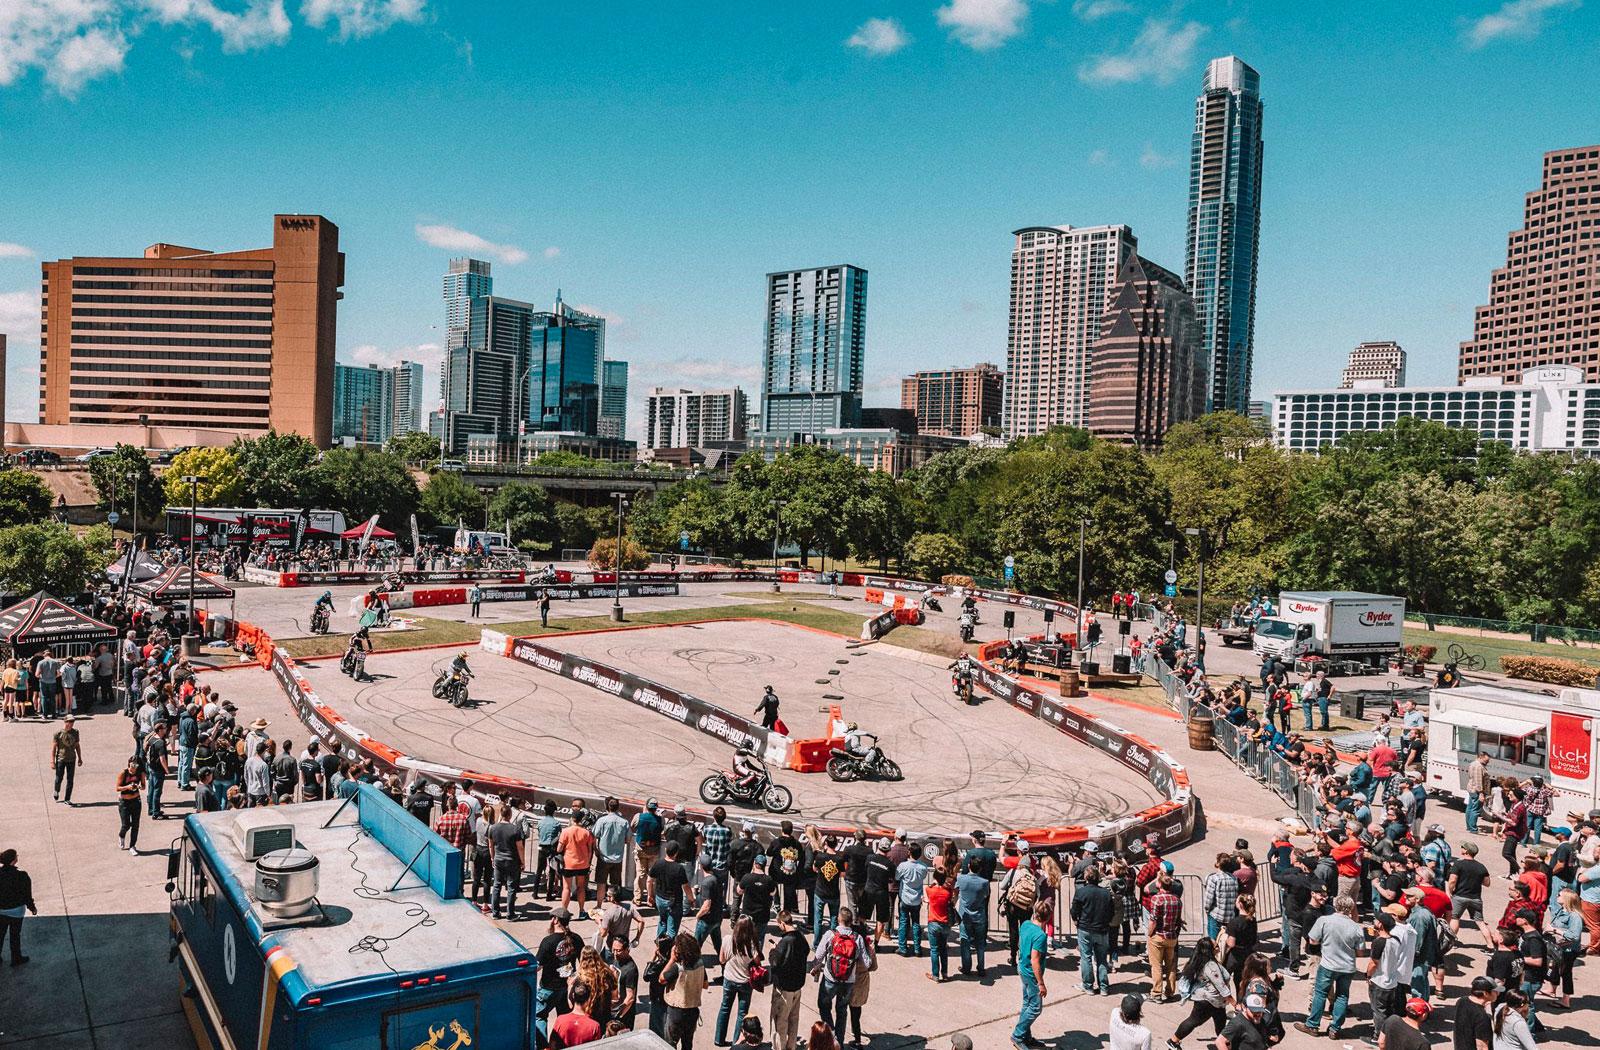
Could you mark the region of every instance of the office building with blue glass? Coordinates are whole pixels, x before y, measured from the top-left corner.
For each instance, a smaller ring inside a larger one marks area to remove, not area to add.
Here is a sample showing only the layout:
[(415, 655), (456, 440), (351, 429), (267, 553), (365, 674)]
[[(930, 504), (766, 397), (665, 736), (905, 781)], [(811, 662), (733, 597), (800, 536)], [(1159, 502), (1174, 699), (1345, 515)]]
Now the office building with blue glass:
[(836, 266), (768, 273), (761, 402), (763, 432), (816, 434), (826, 429), (859, 427), (864, 386), (865, 330), (867, 271), (852, 265)]
[(1234, 56), (1212, 60), (1204, 73), (1202, 94), (1197, 98), (1191, 160), (1185, 282), (1194, 301), (1201, 330), (1203, 358), (1207, 367), (1207, 411), (1249, 411), (1263, 151), (1259, 72)]

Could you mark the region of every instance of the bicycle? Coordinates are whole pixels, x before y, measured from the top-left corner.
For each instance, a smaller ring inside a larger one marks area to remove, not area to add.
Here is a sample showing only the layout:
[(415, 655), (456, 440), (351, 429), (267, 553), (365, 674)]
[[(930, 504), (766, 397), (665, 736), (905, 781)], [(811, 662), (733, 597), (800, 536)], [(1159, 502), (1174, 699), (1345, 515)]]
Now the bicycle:
[(1447, 653), (1450, 662), (1463, 670), (1482, 670), (1485, 666), (1485, 659), (1480, 655), (1468, 652), (1465, 648), (1458, 643), (1453, 643), (1448, 646)]

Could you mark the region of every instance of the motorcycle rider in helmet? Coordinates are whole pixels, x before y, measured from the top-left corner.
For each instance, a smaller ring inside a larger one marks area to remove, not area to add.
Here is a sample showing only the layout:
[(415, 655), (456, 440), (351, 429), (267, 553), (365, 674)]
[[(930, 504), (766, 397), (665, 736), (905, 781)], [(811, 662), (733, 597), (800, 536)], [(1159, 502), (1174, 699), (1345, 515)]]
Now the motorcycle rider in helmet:
[[(869, 771), (875, 769), (882, 754), (877, 735), (860, 729), (855, 721), (847, 724), (845, 736), (846, 749), (849, 754), (862, 760), (864, 767)], [(870, 738), (871, 744), (866, 743), (866, 738)]]
[(963, 685), (970, 691), (975, 671), (976, 665), (970, 654), (963, 652), (950, 666), (956, 680), (958, 687)]
[(736, 789), (749, 794), (759, 780), (762, 772), (754, 751), (749, 745), (742, 745), (735, 750), (732, 763)]
[[(369, 634), (369, 627), (363, 626), (351, 635), (345, 655), (345, 659), (351, 658), (353, 654), (369, 654), (374, 650)], [(364, 659), (356, 662), (359, 669), (358, 676), (363, 680), (369, 680), (365, 673)], [(341, 668), (344, 664), (344, 660), (341, 660)]]
[(475, 677), (468, 664), (468, 655), (467, 651), (461, 651), (453, 660), (450, 666), (450, 678), (452, 682), (469, 679)]

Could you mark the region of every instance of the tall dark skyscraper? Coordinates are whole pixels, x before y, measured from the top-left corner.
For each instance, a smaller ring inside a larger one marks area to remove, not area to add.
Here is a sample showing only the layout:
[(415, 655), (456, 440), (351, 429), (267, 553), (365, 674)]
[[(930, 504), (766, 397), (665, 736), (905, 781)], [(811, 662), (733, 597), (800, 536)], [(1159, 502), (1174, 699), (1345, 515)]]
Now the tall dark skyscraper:
[(1207, 410), (1247, 412), (1250, 397), (1263, 146), (1259, 72), (1234, 56), (1212, 60), (1205, 71), (1202, 92), (1197, 99), (1191, 161), (1186, 266), (1186, 283), (1197, 310), (1208, 377)]
[(859, 426), (863, 390), (867, 271), (849, 264), (767, 274), (768, 286), (762, 384), (762, 426), (765, 431), (815, 433), (828, 428)]

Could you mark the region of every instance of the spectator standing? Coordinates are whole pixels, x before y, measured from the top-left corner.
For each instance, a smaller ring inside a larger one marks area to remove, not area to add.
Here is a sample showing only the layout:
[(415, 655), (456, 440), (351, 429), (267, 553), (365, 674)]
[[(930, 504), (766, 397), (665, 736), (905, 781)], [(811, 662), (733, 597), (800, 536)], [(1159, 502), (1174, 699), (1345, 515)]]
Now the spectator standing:
[(676, 937), (682, 917), (684, 905), (684, 888), (688, 880), (678, 856), (678, 842), (668, 840), (665, 844), (665, 854), (650, 867), (647, 881), (648, 897), (653, 903), (658, 916), (657, 938), (670, 940)]
[(1163, 875), (1157, 882), (1155, 892), (1149, 899), (1147, 937), (1148, 954), (1151, 970), (1151, 999), (1157, 1002), (1167, 1002), (1174, 996), (1176, 987), (1176, 960), (1177, 942), (1183, 926), (1181, 901), (1173, 891), (1175, 883), (1171, 877)]
[(144, 787), (145, 777), (139, 756), (130, 756), (125, 769), (119, 772), (115, 783), (120, 817), (119, 848), (128, 850), (137, 856), (137, 842), (141, 810), (141, 797)]
[(895, 879), (898, 886), (899, 915), (897, 945), (899, 955), (903, 957), (922, 956), (922, 907), (926, 889), (925, 885), (928, 875), (928, 866), (914, 853), (909, 853), (905, 860), (901, 861), (895, 871)]
[(1402, 1012), (1388, 1018), (1383, 1029), (1378, 1032), (1377, 1039), (1379, 1050), (1429, 1050), (1429, 1041), (1421, 1031), (1421, 1026), (1431, 1013), (1431, 1008), (1426, 1001), (1419, 998), (1411, 998), (1404, 1003)]
[(251, 807), (264, 806), (268, 804), (271, 794), (271, 772), (267, 762), (268, 746), (266, 741), (255, 743), (253, 752), (246, 761), (244, 767), (244, 785), (247, 803)]
[(714, 1045), (721, 1047), (732, 1046), (732, 1041), (727, 1037), (732, 1008), (737, 1004), (737, 1017), (734, 1022), (735, 1031), (741, 1027), (749, 1010), (752, 995), (751, 968), (763, 958), (754, 925), (748, 915), (743, 915), (734, 921), (730, 936), (718, 953), (722, 967), (722, 996), (714, 1031)]
[[(548, 931), (537, 949), (538, 985), (536, 996), (536, 1021), (540, 1038), (549, 1039), (548, 1018), (552, 1013), (559, 1017), (568, 1011), (568, 984), (575, 973), (583, 945), (581, 939), (570, 930), (571, 912), (563, 906), (553, 909)], [(468, 818), (463, 804), (462, 820)]]
[(620, 800), (609, 796), (605, 801), (606, 813), (595, 822), (591, 831), (595, 841), (595, 880), (597, 908), (604, 909), (609, 893), (621, 890), (625, 851), (628, 845), (629, 827), (627, 820), (620, 815)]
[(1137, 994), (1124, 995), (1119, 1007), (1112, 1011), (1108, 1022), (1109, 1050), (1151, 1050), (1152, 1037), (1148, 1028), (1141, 1023), (1143, 997)]
[(158, 722), (143, 744), (143, 752), (147, 786), (147, 811), (151, 819), (165, 819), (162, 809), (162, 789), (169, 771), (167, 738), (169, 725), (165, 722)]
[[(54, 769), (54, 799), (59, 802), (63, 801), (70, 805), (76, 769), (84, 764), (83, 754), (79, 732), (75, 727), (74, 715), (68, 714), (65, 718), (63, 728), (54, 734), (52, 741), (52, 761)], [(62, 797), (63, 777), (65, 781), (65, 798)]]
[(1380, 910), (1373, 923), (1373, 935), (1366, 972), (1368, 980), (1368, 996), (1373, 1018), (1374, 1036), (1381, 1034), (1388, 1018), (1401, 1012), (1412, 975), (1416, 942), (1416, 931), (1408, 922), (1398, 922), (1394, 914)]
[[(493, 886), (490, 902), (491, 912), (497, 919), (501, 914), (502, 890), (506, 896), (506, 919), (516, 919), (516, 900), (524, 863), (524, 829), (514, 820), (511, 806), (500, 807), (489, 826), (487, 836), (490, 843), (493, 872)], [(486, 806), (481, 820), (491, 820), (490, 808)]]
[(1084, 874), (1073, 895), (1069, 911), (1077, 930), (1077, 938), (1080, 955), (1080, 984), (1084, 990), (1096, 995), (1109, 994), (1109, 956), (1116, 902), (1110, 890), (1102, 886), (1102, 873), (1098, 867), (1091, 867)]
[(1338, 1038), (1347, 1014), (1350, 989), (1356, 970), (1357, 956), (1365, 944), (1365, 931), (1355, 919), (1355, 902), (1347, 897), (1340, 897), (1335, 901), (1333, 914), (1319, 917), (1308, 932), (1307, 939), (1322, 949), (1313, 989), (1307, 1020), (1294, 1024), (1297, 1029), (1312, 1035), (1321, 1035), (1320, 1024), (1331, 995), (1332, 1006), (1329, 1036)]
[(785, 909), (778, 913), (779, 936), (770, 954), (770, 974), (772, 985), (771, 1018), (773, 1050), (798, 1050), (799, 1007), (805, 983), (810, 951), (806, 938), (791, 912)]
[(990, 878), (981, 873), (982, 861), (969, 855), (967, 870), (956, 879), (956, 918), (959, 925), (959, 937), (961, 957), (961, 974), (970, 973), (974, 954), (976, 957), (976, 973), (981, 978), (986, 976), (985, 954), (988, 931), (988, 916), (990, 892)]
[(846, 1016), (853, 992), (856, 968), (859, 961), (865, 959), (869, 968), (873, 962), (870, 944), (867, 939), (854, 930), (854, 916), (850, 907), (840, 908), (837, 925), (824, 934), (812, 957), (812, 975), (820, 975), (817, 1006), (820, 1017), (829, 1024), (835, 1038), (841, 1040), (845, 1033)]
[(948, 976), (947, 948), (952, 917), (952, 906), (953, 896), (949, 878), (942, 866), (934, 869), (931, 882), (924, 894), (927, 910), (927, 932), (929, 949), (930, 971), (925, 976), (936, 983), (944, 981)]
[(1047, 899), (1035, 902), (1032, 917), (1021, 926), (1018, 953), (1022, 993), (1022, 1002), (1018, 1021), (1011, 1035), (1011, 1043), (1019, 1050), (1031, 1050), (1034, 1043), (1032, 1025), (1042, 1012), (1044, 998), (1048, 995), (1044, 973), (1048, 956), (1048, 944), (1044, 928), (1053, 921), (1053, 905)]
[(1552, 790), (1546, 783), (1543, 774), (1534, 774), (1531, 778), (1525, 795), (1528, 817), (1527, 834), (1523, 841), (1525, 845), (1539, 845), (1546, 823), (1552, 811), (1554, 795)]
[(1466, 829), (1469, 834), (1479, 834), (1479, 819), (1483, 811), (1484, 802), (1490, 797), (1493, 785), (1488, 766), (1490, 758), (1488, 751), (1481, 749), (1476, 758), (1467, 771)]
[(1515, 989), (1509, 989), (1504, 994), (1494, 1014), (1492, 1026), (1493, 1039), (1492, 1050), (1536, 1050), (1537, 1046), (1530, 1023), (1531, 1007), (1527, 994)]
[(644, 810), (635, 817), (633, 823), (633, 844), (636, 873), (634, 892), (634, 900), (642, 905), (650, 899), (646, 891), (650, 870), (660, 856), (663, 824), (658, 812), (658, 802), (654, 797), (647, 799)]
[(30, 876), (17, 866), (18, 852), (9, 848), (0, 852), (0, 949), (4, 949), (9, 938), (10, 946), (10, 962), (13, 967), (26, 964), (30, 959), (22, 953), (21, 936), (25, 913), (39, 914), (34, 901)]
[(1487, 976), (1479, 976), (1472, 979), (1468, 994), (1458, 1000), (1454, 1013), (1453, 1050), (1490, 1050), (1494, 1039), (1490, 1011), (1498, 994), (1495, 982)]
[(1234, 876), (1239, 866), (1236, 855), (1230, 852), (1217, 854), (1213, 871), (1207, 877), (1204, 884), (1202, 906), (1206, 912), (1207, 938), (1215, 941), (1237, 912), (1238, 883)]
[(575, 800), (568, 826), (561, 831), (557, 844), (562, 866), (562, 890), (561, 907), (570, 910), (572, 899), (576, 898), (579, 920), (589, 919), (585, 909), (590, 868), (595, 852), (595, 835), (581, 823), (580, 804)]

